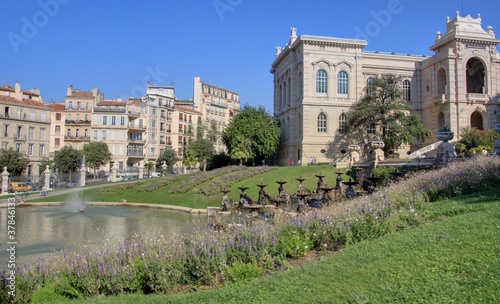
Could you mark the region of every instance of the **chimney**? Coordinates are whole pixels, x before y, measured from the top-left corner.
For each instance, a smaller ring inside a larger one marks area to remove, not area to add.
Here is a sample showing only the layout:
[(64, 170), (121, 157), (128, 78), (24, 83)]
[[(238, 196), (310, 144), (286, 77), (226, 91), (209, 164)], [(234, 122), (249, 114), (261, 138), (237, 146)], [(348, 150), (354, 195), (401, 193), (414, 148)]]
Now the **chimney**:
[(67, 92), (67, 96), (71, 96), (73, 92), (73, 87), (71, 84), (68, 88)]
[(15, 87), (15, 98), (18, 100), (22, 100), (21, 86), (19, 82), (17, 81), (16, 80)]

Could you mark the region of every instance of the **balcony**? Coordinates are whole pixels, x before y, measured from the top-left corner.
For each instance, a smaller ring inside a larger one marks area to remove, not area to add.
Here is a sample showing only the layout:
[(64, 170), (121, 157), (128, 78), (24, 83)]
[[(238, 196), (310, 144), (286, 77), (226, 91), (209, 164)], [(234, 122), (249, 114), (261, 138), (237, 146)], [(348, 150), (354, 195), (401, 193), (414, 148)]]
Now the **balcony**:
[(137, 111), (128, 111), (128, 116), (133, 118), (133, 117), (137, 118), (140, 117), (141, 113)]
[(438, 95), (437, 95), (433, 97), (433, 101), (435, 105), (440, 104), (444, 104), (446, 101), (446, 94), (440, 94)]
[(96, 113), (118, 113), (123, 114), (127, 113), (126, 108), (127, 107), (110, 107), (102, 106), (98, 106), (94, 108), (93, 112)]
[(128, 125), (129, 129), (145, 130), (146, 128), (146, 126), (142, 124), (129, 123)]
[(488, 103), (490, 100), (490, 96), (487, 94), (473, 93), (470, 93), (466, 94), (466, 99), (468, 104), (481, 103)]
[(65, 124), (68, 125), (90, 125), (91, 121), (89, 120), (65, 120)]
[(13, 134), (13, 139), (16, 141), (25, 141), (27, 140), (27, 136), (25, 135), (19, 134), (15, 134), (14, 136)]
[(142, 150), (127, 150), (127, 156), (137, 157), (140, 158), (144, 158), (145, 156), (144, 151)]
[(4, 114), (0, 114), (0, 118), (4, 119), (13, 120), (20, 120), (30, 122), (43, 123), (50, 124), (50, 117), (44, 117), (36, 115), (34, 116), (30, 115), (26, 115), (26, 113), (23, 113), (22, 116), (18, 115), (11, 115), (8, 113), (2, 113)]
[(67, 141), (90, 141), (90, 136), (85, 136), (69, 135), (65, 135), (64, 138)]
[(129, 138), (129, 142), (131, 143), (144, 144), (146, 143), (146, 140), (144, 139), (137, 139)]

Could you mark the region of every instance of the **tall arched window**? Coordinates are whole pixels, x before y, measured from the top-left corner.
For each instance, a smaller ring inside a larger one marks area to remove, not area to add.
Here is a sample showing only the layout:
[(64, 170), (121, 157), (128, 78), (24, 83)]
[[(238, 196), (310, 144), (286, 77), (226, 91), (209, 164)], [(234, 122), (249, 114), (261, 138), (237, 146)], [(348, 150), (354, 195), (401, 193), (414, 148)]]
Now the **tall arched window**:
[(410, 88), (411, 84), (409, 80), (404, 80), (403, 83), (403, 95), (406, 102), (410, 102), (411, 95), (410, 94), (411, 92)]
[(286, 106), (287, 102), (287, 82), (285, 81), (283, 85), (283, 106)]
[(443, 112), (439, 112), (438, 117), (438, 130), (439, 130), (444, 126), (446, 125), (445, 118), (445, 116)]
[(437, 73), (437, 94), (439, 95), (446, 94), (446, 87), (447, 83), (446, 78), (446, 72), (444, 68), (440, 68)]
[(367, 96), (371, 96), (373, 97), (375, 93), (375, 89), (373, 84), (374, 80), (372, 77), (369, 77), (366, 81), (366, 94)]
[(471, 58), (467, 63), (466, 72), (466, 77), (467, 93), (476, 93), (485, 94), (485, 69), (483, 63), (479, 59), (475, 58)]
[(347, 97), (348, 95), (348, 74), (344, 71), (340, 71), (338, 74), (338, 88), (337, 92), (340, 97)]
[(479, 111), (475, 111), (471, 114), (470, 119), (470, 123), (471, 127), (476, 129), (478, 130), (482, 130), (484, 129), (483, 124), (483, 118), (480, 112)]
[(316, 74), (316, 93), (319, 94), (325, 94), (326, 96), (327, 90), (327, 74), (325, 70), (318, 70)]
[(280, 83), (279, 90), (278, 94), (279, 96), (278, 95), (279, 100), (279, 105), (281, 108), (283, 104), (282, 95), (282, 86)]
[(339, 133), (341, 134), (345, 134), (346, 132), (346, 116), (345, 114), (341, 114), (339, 118)]
[(318, 128), (317, 128), (319, 133), (326, 133), (327, 131), (327, 119), (326, 114), (322, 113), (321, 112), (318, 116), (317, 123)]
[(289, 105), (291, 101), (291, 87), (292, 87), (291, 83), (291, 79), (289, 76), (288, 81), (288, 86), (287, 99), (288, 97), (287, 102), (288, 106)]

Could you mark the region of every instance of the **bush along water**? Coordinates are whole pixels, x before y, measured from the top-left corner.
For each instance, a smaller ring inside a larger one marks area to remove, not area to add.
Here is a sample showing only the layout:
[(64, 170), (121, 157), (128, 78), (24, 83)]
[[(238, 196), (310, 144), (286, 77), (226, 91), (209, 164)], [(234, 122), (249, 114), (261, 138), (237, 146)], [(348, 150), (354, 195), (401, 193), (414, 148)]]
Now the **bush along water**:
[(343, 201), (321, 209), (313, 209), (299, 215), (292, 215), (276, 212), (272, 219), (253, 221), (251, 225), (218, 231), (207, 229), (188, 235), (182, 235), (168, 240), (161, 237), (144, 239), (138, 238), (128, 241), (115, 250), (97, 251), (68, 255), (61, 258), (41, 261), (16, 271), (16, 298), (8, 296), (8, 274), (4, 271), (0, 287), (0, 303), (25, 303), (36, 299), (87, 298), (98, 296), (131, 293), (171, 293), (208, 287), (215, 287), (250, 280), (263, 274), (289, 268), (289, 260), (299, 258), (313, 251), (335, 251), (362, 240), (373, 239), (392, 232), (417, 226), (424, 222), (426, 205), (440, 199), (496, 188), (500, 185), (500, 157), (478, 157), (464, 162), (455, 162), (446, 167), (433, 171), (416, 174), (403, 181), (379, 190), (371, 195)]

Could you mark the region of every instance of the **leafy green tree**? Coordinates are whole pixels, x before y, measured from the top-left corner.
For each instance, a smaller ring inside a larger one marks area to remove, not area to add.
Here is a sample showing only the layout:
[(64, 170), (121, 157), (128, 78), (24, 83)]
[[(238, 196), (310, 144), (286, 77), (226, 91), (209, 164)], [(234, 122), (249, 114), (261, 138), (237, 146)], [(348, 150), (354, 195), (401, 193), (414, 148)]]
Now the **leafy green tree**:
[(205, 139), (198, 139), (189, 144), (188, 151), (185, 152), (187, 152), (191, 150), (194, 151), (194, 154), (199, 163), (203, 165), (203, 171), (206, 171), (207, 161), (214, 153), (215, 155), (215, 151), (213, 143), (209, 140)]
[(204, 124), (201, 120), (197, 125), (196, 132), (196, 138), (199, 139), (204, 138)]
[(277, 120), (270, 115), (263, 106), (254, 107), (246, 105), (233, 119), (225, 129), (222, 135), (222, 139), (228, 150), (231, 156), (234, 150), (239, 150), (238, 146), (241, 141), (240, 136), (249, 139), (251, 143), (248, 158), (253, 160), (259, 162), (271, 156), (278, 149), (280, 137), (280, 129)]
[(83, 154), (81, 151), (77, 150), (70, 146), (66, 146), (55, 152), (54, 161), (56, 167), (60, 172), (65, 173), (69, 173), (71, 179), (71, 172), (73, 172), (81, 166), (82, 158)]
[(48, 157), (42, 157), (39, 167), (39, 176), (43, 176), (43, 172), (46, 170), (47, 166), (49, 166), (49, 170), (54, 171), (54, 161), (52, 160)]
[(415, 144), (418, 140), (422, 141), (431, 136), (431, 132), (423, 125), (419, 116), (412, 114), (412, 108), (405, 99), (405, 93), (402, 89), (401, 77), (391, 74), (384, 74), (374, 78), (367, 89), (367, 93), (357, 102), (352, 107), (346, 114), (346, 130), (344, 137), (351, 139), (356, 138), (361, 142), (367, 143), (374, 138), (378, 138), (385, 142), (384, 151), (386, 155), (392, 154), (397, 148), (403, 144)]
[(463, 127), (460, 131), (460, 139), (456, 146), (457, 151), (459, 155), (469, 156), (474, 154), (483, 149), (487, 150), (489, 152), (493, 151), (493, 148), (495, 140), (500, 137), (500, 135), (493, 130), (479, 130), (474, 128), (468, 127)]
[(172, 167), (179, 159), (174, 149), (170, 147), (166, 147), (160, 155), (156, 161), (156, 168), (161, 168), (161, 167), (164, 161), (167, 166), (168, 168), (172, 168)]
[[(86, 165), (90, 168), (92, 168), (94, 172), (102, 166), (110, 162), (112, 156), (110, 152), (107, 144), (103, 142), (91, 142), (84, 145), (83, 150), (83, 154), (85, 155), (85, 159)], [(95, 179), (95, 173), (94, 176)]]
[(155, 170), (155, 163), (153, 162), (148, 162), (144, 164), (144, 168), (146, 169), (147, 175), (149, 178), (151, 175), (151, 171)]
[(252, 144), (250, 139), (245, 137), (241, 135), (237, 135), (235, 138), (234, 143), (230, 152), (230, 155), (231, 159), (238, 160), (240, 161), (240, 166), (242, 166), (244, 161), (246, 161), (252, 154), (251, 148)]
[(10, 149), (4, 150), (5, 149), (0, 150), (0, 170), (2, 173), (5, 166), (8, 172), (13, 175), (19, 175), (23, 173), (26, 169), (28, 162), (27, 156), (23, 153), (16, 150), (12, 148), (8, 148)]
[(213, 143), (215, 144), (217, 141), (218, 136), (219, 138), (219, 133), (217, 128), (217, 124), (215, 120), (212, 120), (210, 126), (210, 128), (207, 133), (207, 139)]
[(186, 136), (188, 137), (188, 141), (191, 142), (193, 140), (194, 132), (192, 124), (192, 122), (189, 122), (187, 127)]
[(183, 158), (183, 163), (185, 167), (189, 169), (195, 167), (197, 163), (196, 153), (193, 149), (189, 149), (184, 153)]

